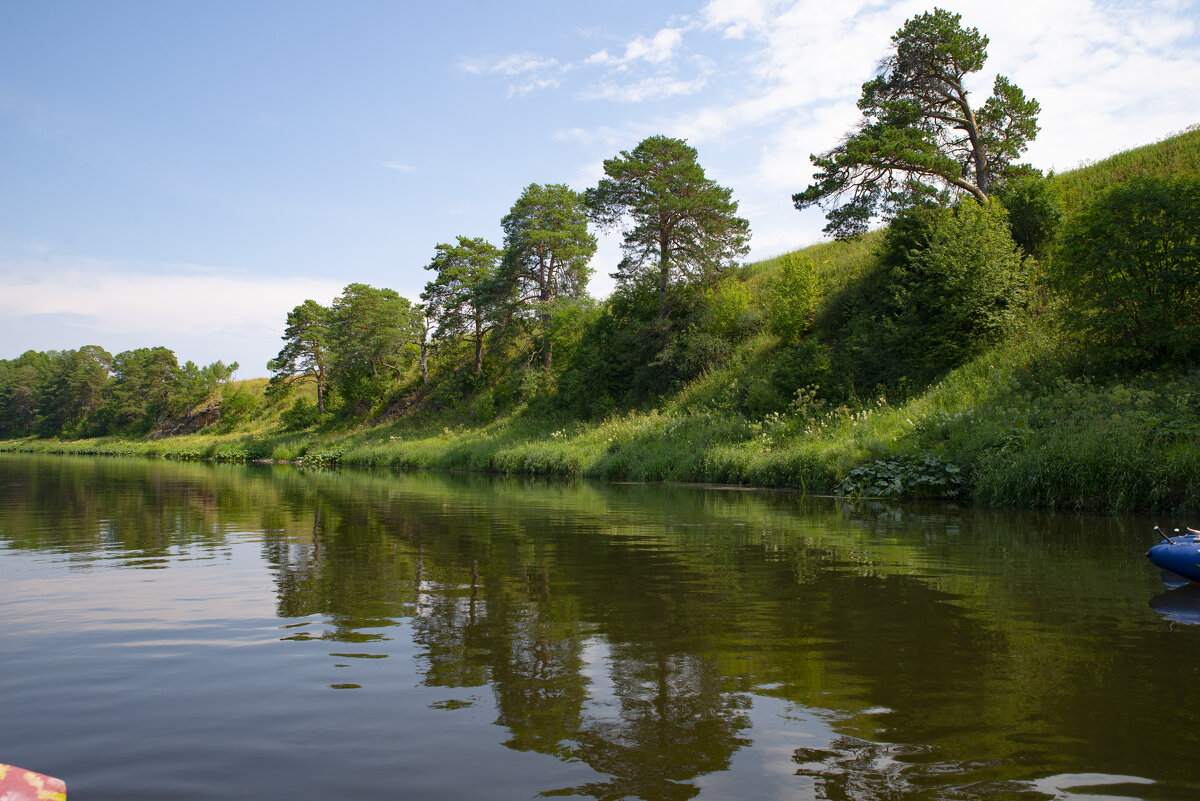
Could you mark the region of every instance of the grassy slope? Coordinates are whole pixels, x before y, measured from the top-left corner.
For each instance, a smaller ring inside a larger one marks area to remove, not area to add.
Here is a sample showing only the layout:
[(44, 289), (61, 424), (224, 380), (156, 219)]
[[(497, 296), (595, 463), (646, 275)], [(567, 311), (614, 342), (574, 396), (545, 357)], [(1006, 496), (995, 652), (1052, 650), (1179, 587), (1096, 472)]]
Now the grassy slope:
[[(974, 501), (995, 505), (1109, 510), (1198, 510), (1200, 502), (1200, 375), (1195, 369), (1094, 382), (1072, 362), (1050, 320), (1035, 311), (1020, 335), (956, 370), (911, 399), (893, 405), (881, 399), (864, 408), (808, 408), (753, 421), (733, 412), (729, 393), (766, 368), (777, 344), (765, 333), (744, 344), (727, 365), (697, 380), (654, 410), (618, 415), (596, 422), (536, 419), (522, 413), (482, 425), (421, 415), (385, 425), (330, 432), (278, 433), (277, 414), (255, 422), (252, 429), (221, 436), (201, 435), (138, 443), (102, 440), (77, 443), (22, 441), (1, 444), (6, 449), (149, 454), (188, 457), (304, 459), (309, 462), (536, 473), (644, 480), (710, 481), (798, 487), (829, 493), (852, 467), (867, 461), (901, 455), (933, 454), (961, 466)], [(1078, 209), (1108, 185), (1134, 174), (1200, 173), (1200, 129), (1054, 177), (1069, 211)], [(822, 270), (824, 294), (829, 297), (868, 265), (877, 236), (854, 243), (822, 243), (803, 250)], [(754, 289), (774, 272), (774, 260), (748, 267), (745, 278)]]

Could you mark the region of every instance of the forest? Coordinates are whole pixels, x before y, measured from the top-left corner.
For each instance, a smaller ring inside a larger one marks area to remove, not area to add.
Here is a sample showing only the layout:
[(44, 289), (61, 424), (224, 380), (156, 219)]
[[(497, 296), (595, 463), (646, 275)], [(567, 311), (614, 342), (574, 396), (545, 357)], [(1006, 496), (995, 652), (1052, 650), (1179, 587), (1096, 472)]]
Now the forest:
[[(866, 496), (959, 498), (1000, 505), (1116, 511), (1200, 509), (1200, 224), (1200, 128), (1095, 163), (1048, 176), (1019, 160), (1037, 130), (1038, 103), (1001, 75), (982, 105), (961, 87), (986, 61), (987, 37), (938, 8), (907, 21), (859, 101), (863, 119), (837, 146), (812, 157), (816, 177), (792, 198), (795, 207), (824, 209), (831, 240), (765, 261), (743, 264), (751, 234), (731, 190), (707, 178), (696, 150), (683, 140), (655, 135), (604, 162), (604, 179), (581, 193), (564, 184), (528, 185), (501, 222), (502, 243), (465, 235), (433, 247), (420, 298), (353, 282), (336, 299), (309, 299), (289, 312), (269, 380), (233, 381), (238, 364), (180, 365), (169, 348), (153, 347), (113, 354), (93, 345), (0, 361), (0, 450), (148, 454), (187, 458), (252, 459), (755, 484)], [(600, 230), (617, 231), (624, 238), (614, 293), (599, 301), (586, 292)]]

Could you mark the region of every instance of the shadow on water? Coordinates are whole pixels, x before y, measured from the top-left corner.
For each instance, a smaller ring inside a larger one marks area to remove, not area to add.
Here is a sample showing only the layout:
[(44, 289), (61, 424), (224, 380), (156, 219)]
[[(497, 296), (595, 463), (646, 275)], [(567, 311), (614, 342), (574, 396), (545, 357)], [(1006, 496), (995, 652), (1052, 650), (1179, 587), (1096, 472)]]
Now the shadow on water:
[[(788, 493), (698, 486), (605, 484), (519, 478), (302, 470), (288, 467), (0, 457), (0, 554), (34, 554), (83, 574), (154, 567), (170, 576), (203, 560), (260, 571), (275, 614), (272, 643), (220, 651), (226, 670), (248, 653), (263, 661), (240, 668), (291, 677), (287, 702), (354, 719), (323, 757), (353, 763), (385, 741), (417, 753), (416, 736), (443, 743), (465, 715), (478, 722), (455, 756), (497, 782), (477, 784), (474, 798), (530, 795), (657, 799), (786, 797), (861, 801), (891, 799), (1035, 799), (1080, 797), (1183, 798), (1200, 791), (1200, 769), (1194, 768), (1200, 704), (1200, 629), (1170, 624), (1200, 620), (1196, 586), (1164, 592), (1142, 557), (1151, 525), (1142, 520), (999, 512), (940, 505), (851, 504)], [(405, 766), (405, 781), (450, 798), (456, 778), (432, 758)], [(398, 780), (396, 765), (381, 753), (367, 760), (354, 790), (370, 795)], [(238, 710), (262, 727), (280, 714), (266, 689), (260, 704)], [(188, 610), (230, 592), (214, 568)], [(258, 760), (286, 788), (297, 757)], [(530, 771), (516, 754), (548, 758), (559, 767)], [(195, 630), (163, 600), (165, 623)], [(266, 745), (234, 738), (227, 745), (251, 752)]]

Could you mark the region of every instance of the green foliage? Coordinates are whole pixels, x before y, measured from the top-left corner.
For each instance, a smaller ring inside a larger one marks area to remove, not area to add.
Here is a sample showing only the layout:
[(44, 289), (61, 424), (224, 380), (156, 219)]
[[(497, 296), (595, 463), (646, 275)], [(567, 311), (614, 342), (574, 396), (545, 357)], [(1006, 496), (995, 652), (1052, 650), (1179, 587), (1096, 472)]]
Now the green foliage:
[(435, 338), (446, 340), (467, 336), (474, 340), (474, 372), (481, 375), (483, 368), (483, 342), (485, 333), (496, 324), (498, 311), (508, 286), (497, 278), (501, 251), (483, 239), (459, 236), (455, 245), (443, 243), (437, 245), (434, 258), (426, 268), (435, 272), (436, 277), (426, 284), (422, 297), (430, 316), (439, 321)]
[(1087, 343), (1105, 348), (1119, 359), (1135, 364), (1189, 360), (1200, 353), (1200, 177), (1175, 179), (1135, 178), (1113, 188), (1069, 223), (1055, 265), (1056, 284), (1068, 294), (1069, 319)]
[(1069, 216), (1082, 211), (1112, 187), (1135, 177), (1160, 178), (1177, 178), (1200, 177), (1200, 125), (1193, 125), (1185, 131), (1169, 137), (1159, 142), (1118, 153), (1096, 163), (1058, 174), (1048, 179), (1053, 185), (1062, 199), (1065, 214)]
[(491, 390), (485, 390), (478, 395), (475, 402), (473, 411), (475, 421), (483, 423), (489, 422), (495, 418), (496, 414), (496, 408), (494, 395)]
[(901, 214), (883, 241), (878, 265), (836, 298), (833, 314), (825, 319), (823, 336), (836, 344), (834, 373), (839, 377), (843, 397), (885, 386), (906, 393), (995, 344), (1016, 325), (1028, 297), (1028, 274), (1022, 256), (1009, 235), (1004, 209), (997, 203), (981, 204), (963, 202), (950, 209), (918, 208)]
[(223, 389), (219, 409), (221, 426), (225, 430), (230, 430), (235, 426), (252, 418), (259, 410), (259, 403), (257, 399), (252, 393), (241, 387), (233, 387), (226, 385)]
[(770, 283), (766, 300), (768, 329), (785, 343), (796, 342), (810, 328), (819, 298), (819, 286), (815, 266), (811, 260), (796, 253), (791, 253), (780, 258), (778, 262), (778, 272)]
[(596, 239), (588, 231), (588, 218), (583, 195), (562, 184), (543, 186), (531, 183), (501, 222), (505, 235), (504, 257), (500, 273), (501, 279), (509, 288), (517, 313), (533, 313), (541, 322), (543, 364), (546, 371), (551, 368), (554, 337), (550, 329), (551, 305), (560, 296), (573, 298), (585, 295), (588, 279), (592, 271), (589, 263), (597, 247)]
[(913, 313), (908, 328), (921, 330), (923, 343), (930, 348), (925, 357), (925, 366), (931, 373), (945, 366), (958, 364), (996, 342), (1012, 329), (1027, 299), (1027, 273), (1022, 259), (1009, 234), (1004, 209), (998, 204), (964, 203), (940, 215), (927, 247), (914, 253), (909, 268), (912, 280), (903, 287)]
[(770, 381), (781, 397), (789, 399), (794, 398), (796, 392), (808, 387), (821, 387), (832, 383), (833, 349), (812, 337), (792, 346), (782, 349), (777, 353), (770, 369)]
[(954, 498), (958, 496), (963, 484), (961, 470), (955, 465), (930, 454), (910, 455), (875, 461), (855, 467), (838, 486), (838, 492), (842, 495), (872, 498)]
[(331, 311), (329, 332), (332, 357), (329, 368), (331, 382), (344, 402), (347, 411), (360, 413), (382, 399), (389, 389), (399, 384), (414, 361), (414, 354), (406, 345), (416, 339), (421, 325), (421, 313), (405, 298), (392, 289), (380, 289), (359, 283), (351, 283), (334, 302)]
[(295, 431), (310, 428), (318, 422), (320, 415), (318, 407), (306, 397), (296, 398), (290, 408), (281, 413), (281, 423), (286, 431)]
[(973, 110), (965, 85), (970, 74), (978, 72), (986, 61), (988, 40), (976, 28), (962, 28), (960, 15), (936, 9), (912, 18), (892, 37), (893, 49), (883, 60), (877, 77), (865, 83), (858, 103), (864, 118), (841, 144), (824, 154), (810, 157), (818, 169), (814, 183), (792, 197), (797, 210), (819, 205), (827, 214), (826, 232), (845, 239), (863, 234), (873, 219), (940, 197), (942, 187), (986, 201), (996, 180), (1006, 172), (1036, 134), (1039, 105), (1003, 76), (996, 76), (992, 94), (982, 107)]
[(307, 467), (328, 467), (337, 465), (341, 463), (344, 455), (344, 449), (339, 447), (316, 450), (311, 450), (305, 453), (299, 460), (301, 464)]
[(605, 229), (624, 224), (622, 249), (624, 256), (614, 276), (623, 284), (636, 283), (638, 278), (648, 273), (657, 276), (660, 310), (665, 313), (666, 293), (673, 280), (696, 281), (710, 279), (732, 265), (733, 261), (748, 252), (749, 226), (746, 220), (736, 216), (738, 206), (730, 190), (707, 178), (697, 160), (697, 151), (682, 140), (661, 136), (648, 137), (632, 149), (604, 162), (605, 178), (585, 193), (593, 218)]
[(38, 397), (51, 371), (51, 355), (30, 350), (14, 360), (0, 362), (0, 433), (9, 436), (31, 433), (37, 420)]
[(95, 423), (97, 414), (103, 406), (105, 391), (113, 358), (107, 351), (97, 346), (85, 346), (79, 349), (47, 354), (48, 360), (45, 374), (37, 392), (36, 403), (37, 416), (36, 431), (39, 436), (53, 436), (64, 433), (85, 434)]
[(178, 381), (180, 370), (175, 355), (171, 350), (161, 347), (141, 348), (116, 354), (112, 366), (113, 379), (110, 389), (109, 401), (104, 408), (107, 424), (104, 428), (109, 431), (126, 431), (132, 433), (147, 433), (157, 424), (163, 422), (170, 411), (172, 392)]
[(1040, 261), (1045, 259), (1056, 236), (1063, 217), (1063, 205), (1055, 184), (1037, 175), (1023, 177), (1005, 184), (996, 196), (1006, 209), (1012, 238), (1025, 252)]
[(274, 374), (267, 396), (274, 400), (282, 399), (297, 378), (307, 376), (315, 379), (317, 408), (323, 414), (326, 408), (326, 380), (331, 361), (330, 327), (332, 320), (332, 311), (309, 298), (288, 313), (283, 337), (285, 344), (276, 358), (268, 362), (267, 366)]

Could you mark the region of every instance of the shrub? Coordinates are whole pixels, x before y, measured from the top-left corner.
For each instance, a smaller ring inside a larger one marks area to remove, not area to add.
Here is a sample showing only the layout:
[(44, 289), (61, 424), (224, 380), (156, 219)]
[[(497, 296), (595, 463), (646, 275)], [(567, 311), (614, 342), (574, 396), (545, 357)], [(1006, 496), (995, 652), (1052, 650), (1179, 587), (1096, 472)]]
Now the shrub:
[(1138, 177), (1112, 188), (1069, 223), (1055, 261), (1054, 283), (1069, 296), (1068, 315), (1073, 326), (1089, 342), (1111, 348), (1121, 360), (1139, 363), (1194, 357), (1200, 348), (1200, 178), (1169, 179)]
[(908, 296), (904, 334), (924, 352), (923, 361), (933, 371), (956, 365), (999, 340), (1013, 326), (1027, 298), (1027, 278), (1023, 260), (1010, 235), (1005, 210), (997, 203), (982, 205), (968, 200), (938, 215), (927, 246), (913, 254), (902, 293)]
[(253, 394), (240, 387), (231, 388), (227, 385), (223, 390), (219, 408), (221, 424), (225, 427), (231, 427), (239, 422), (252, 418), (259, 409), (259, 403)]
[(296, 399), (290, 408), (281, 413), (280, 419), (285, 429), (291, 431), (309, 428), (317, 422), (319, 415), (316, 405), (309, 398), (302, 397)]
[(789, 253), (779, 259), (778, 273), (770, 283), (766, 300), (768, 329), (786, 343), (795, 342), (807, 331), (812, 322), (819, 294), (816, 269), (811, 260), (796, 253)]
[[(1028, 295), (1028, 275), (1022, 255), (1009, 234), (1005, 210), (997, 203), (982, 205), (969, 200), (949, 209), (921, 207), (898, 216), (883, 239), (877, 265), (840, 294), (822, 328), (823, 338), (837, 344), (833, 371), (847, 396), (859, 389), (873, 391), (877, 386), (921, 385), (983, 351), (1015, 326)], [(831, 382), (812, 379), (828, 388)]]
[(1012, 238), (1024, 251), (1039, 260), (1044, 259), (1057, 232), (1063, 216), (1063, 203), (1054, 184), (1038, 176), (1027, 176), (1016, 180), (1004, 188), (999, 198), (1006, 210)]
[(494, 419), (496, 415), (496, 408), (493, 393), (489, 388), (480, 393), (477, 398), (474, 407), (474, 417), (477, 422), (486, 423)]

